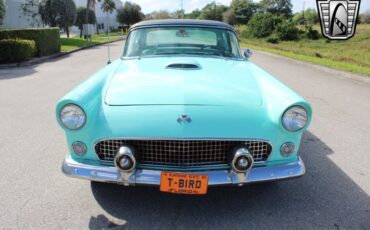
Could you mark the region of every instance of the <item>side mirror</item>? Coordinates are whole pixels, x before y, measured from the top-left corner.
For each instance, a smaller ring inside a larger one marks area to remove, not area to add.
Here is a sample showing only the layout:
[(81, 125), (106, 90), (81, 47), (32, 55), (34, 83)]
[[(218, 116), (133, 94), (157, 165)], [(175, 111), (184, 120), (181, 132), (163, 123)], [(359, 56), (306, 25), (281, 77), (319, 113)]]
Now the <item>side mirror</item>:
[(252, 51), (248, 48), (244, 50), (244, 56), (247, 60), (248, 59), (252, 56)]

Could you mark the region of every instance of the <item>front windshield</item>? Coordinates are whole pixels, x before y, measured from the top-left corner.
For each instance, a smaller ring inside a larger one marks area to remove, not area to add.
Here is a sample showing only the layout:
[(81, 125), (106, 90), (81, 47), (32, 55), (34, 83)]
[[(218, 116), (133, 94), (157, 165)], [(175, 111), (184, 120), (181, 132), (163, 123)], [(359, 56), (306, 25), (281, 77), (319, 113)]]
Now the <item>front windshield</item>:
[(187, 27), (157, 27), (155, 28), (141, 28), (133, 30), (129, 35), (125, 48), (124, 57), (140, 57), (162, 55), (199, 55), (216, 56), (230, 58), (240, 58), (240, 55), (238, 43), (236, 36), (233, 32), (225, 29), (209, 28)]

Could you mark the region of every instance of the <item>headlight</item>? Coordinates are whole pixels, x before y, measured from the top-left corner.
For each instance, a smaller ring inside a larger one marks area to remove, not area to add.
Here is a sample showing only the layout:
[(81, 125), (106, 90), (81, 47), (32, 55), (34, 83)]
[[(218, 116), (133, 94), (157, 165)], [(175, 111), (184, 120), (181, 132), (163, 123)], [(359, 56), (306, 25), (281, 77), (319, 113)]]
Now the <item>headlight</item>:
[(306, 110), (303, 107), (299, 106), (293, 106), (288, 109), (285, 112), (283, 116), (282, 121), (283, 126), (286, 130), (294, 132), (302, 129), (306, 126), (308, 119), (308, 114)]
[(68, 129), (73, 130), (77, 130), (83, 127), (86, 121), (86, 116), (84, 112), (79, 106), (72, 104), (66, 104), (61, 110), (59, 114), (61, 123)]

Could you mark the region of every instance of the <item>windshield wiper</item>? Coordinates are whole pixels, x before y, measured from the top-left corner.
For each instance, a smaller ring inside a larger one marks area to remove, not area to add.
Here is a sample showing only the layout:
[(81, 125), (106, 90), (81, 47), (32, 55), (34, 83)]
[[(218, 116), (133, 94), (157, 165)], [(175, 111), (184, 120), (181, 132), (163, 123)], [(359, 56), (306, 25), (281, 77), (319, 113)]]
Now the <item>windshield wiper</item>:
[(178, 55), (183, 53), (175, 52), (158, 52), (160, 53), (155, 53), (152, 55)]
[(213, 52), (187, 52), (183, 54), (187, 54), (200, 55), (210, 55), (220, 57), (228, 57), (230, 58), (234, 56), (229, 53), (220, 51), (220, 52), (215, 51)]

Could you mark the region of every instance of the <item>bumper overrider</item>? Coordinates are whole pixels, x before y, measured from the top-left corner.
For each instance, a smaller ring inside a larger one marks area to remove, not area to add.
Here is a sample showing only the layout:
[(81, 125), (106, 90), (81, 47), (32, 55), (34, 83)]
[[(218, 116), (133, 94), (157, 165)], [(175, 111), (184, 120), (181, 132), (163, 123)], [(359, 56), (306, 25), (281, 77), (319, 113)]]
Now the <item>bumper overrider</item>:
[[(134, 169), (129, 172), (120, 170), (118, 167), (106, 166), (97, 166), (79, 163), (68, 156), (64, 161), (62, 166), (62, 170), (65, 175), (72, 177), (102, 182), (116, 183), (126, 185), (160, 185), (161, 173), (163, 171), (158, 170)], [(247, 183), (272, 181), (293, 178), (303, 176), (305, 173), (305, 167), (301, 158), (298, 156), (296, 161), (290, 163), (270, 166), (262, 166), (252, 167), (246, 172), (239, 172), (234, 169), (226, 170), (212, 170), (208, 171), (186, 172), (188, 173), (208, 175), (208, 186), (223, 185), (231, 185), (235, 184), (240, 185)]]

